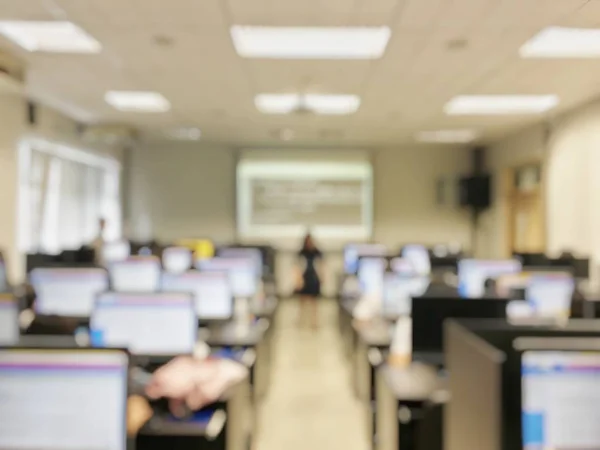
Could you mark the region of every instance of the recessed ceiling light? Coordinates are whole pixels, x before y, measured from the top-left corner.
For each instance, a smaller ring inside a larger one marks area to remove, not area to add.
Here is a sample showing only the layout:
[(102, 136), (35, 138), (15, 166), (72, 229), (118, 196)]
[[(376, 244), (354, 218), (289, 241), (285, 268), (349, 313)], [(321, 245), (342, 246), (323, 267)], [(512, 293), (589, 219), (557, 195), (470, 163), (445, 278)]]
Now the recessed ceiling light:
[(290, 113), (299, 107), (299, 94), (260, 94), (255, 97), (255, 106), (260, 111), (267, 114), (288, 114)]
[(258, 110), (267, 114), (287, 114), (297, 111), (306, 111), (324, 115), (344, 115), (351, 114), (357, 111), (360, 105), (360, 97), (353, 95), (332, 95), (310, 94), (305, 95), (297, 94), (260, 94), (255, 97), (255, 104)]
[(520, 49), (520, 56), (524, 58), (595, 58), (600, 57), (600, 29), (588, 29), (556, 27), (549, 27), (544, 29), (523, 45)]
[(230, 31), (236, 51), (240, 56), (248, 58), (296, 59), (378, 59), (383, 55), (391, 34), (389, 27), (271, 27), (233, 26)]
[(357, 111), (360, 105), (361, 101), (359, 97), (355, 95), (327, 95), (309, 94), (301, 97), (300, 99), (308, 109), (312, 110), (319, 114), (338, 115), (342, 115), (351, 114)]
[(190, 140), (192, 141), (200, 139), (202, 134), (200, 128), (191, 127), (193, 128), (181, 128), (174, 130), (169, 133), (169, 136), (174, 139), (181, 140)]
[(132, 112), (167, 112), (170, 108), (170, 103), (165, 97), (160, 94), (155, 92), (135, 91), (110, 91), (105, 94), (105, 101), (118, 110)]
[(447, 130), (436, 130), (419, 132), (415, 137), (417, 141), (421, 142), (436, 143), (467, 143), (471, 142), (477, 138), (478, 134), (475, 130), (467, 129), (449, 129)]
[(67, 21), (51, 21), (47, 22), (33, 21), (0, 21), (0, 33), (23, 48), (31, 52), (76, 53), (96, 53), (100, 52), (102, 48), (99, 42), (76, 25)]
[(484, 95), (482, 96), (459, 96), (454, 98), (445, 105), (445, 112), (450, 115), (491, 115), (536, 114), (545, 112), (555, 107), (559, 102), (557, 95)]

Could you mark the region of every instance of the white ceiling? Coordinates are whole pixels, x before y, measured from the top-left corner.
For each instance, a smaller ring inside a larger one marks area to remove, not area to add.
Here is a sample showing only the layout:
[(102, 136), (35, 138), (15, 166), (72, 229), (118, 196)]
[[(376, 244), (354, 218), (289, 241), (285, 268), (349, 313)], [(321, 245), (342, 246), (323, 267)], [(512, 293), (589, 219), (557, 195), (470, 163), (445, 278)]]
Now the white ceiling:
[[(457, 118), (443, 115), (443, 105), (456, 94), (559, 94), (562, 111), (600, 95), (600, 60), (573, 61), (519, 60), (518, 47), (547, 25), (600, 26), (600, 0), (162, 0), (0, 0), (0, 19), (48, 20), (65, 18), (78, 24), (101, 42), (105, 50), (99, 55), (50, 55), (21, 53), (29, 65), (28, 90), (32, 96), (88, 122), (130, 123), (151, 132), (182, 126), (199, 126), (206, 140), (248, 145), (275, 142), (274, 130), (290, 127), (297, 133), (293, 145), (325, 142), (346, 145), (377, 145), (409, 142), (417, 130), (474, 126), (482, 130), (486, 141), (494, 140), (515, 129), (542, 118), (513, 117)], [(242, 59), (235, 54), (229, 34), (230, 25), (389, 25), (393, 32), (385, 57), (376, 61), (271, 61)], [(256, 93), (296, 91), (307, 87), (316, 92), (358, 94), (363, 98), (359, 112), (349, 117), (277, 117), (260, 114), (254, 107), (253, 98)], [(118, 113), (103, 102), (105, 90), (158, 90), (172, 102), (172, 112), (161, 114)], [(464, 50), (448, 51), (447, 41), (466, 38), (468, 45)], [(170, 47), (157, 46), (153, 39), (156, 35), (169, 36), (175, 43)], [(0, 45), (17, 52), (22, 51), (4, 39)]]

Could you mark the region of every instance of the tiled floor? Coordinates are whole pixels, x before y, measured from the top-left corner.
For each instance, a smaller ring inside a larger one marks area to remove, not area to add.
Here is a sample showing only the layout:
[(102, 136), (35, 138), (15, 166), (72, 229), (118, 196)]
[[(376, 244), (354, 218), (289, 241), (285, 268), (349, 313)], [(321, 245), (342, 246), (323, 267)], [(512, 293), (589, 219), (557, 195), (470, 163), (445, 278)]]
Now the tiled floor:
[(298, 449), (325, 450), (368, 450), (368, 445), (360, 408), (351, 391), (348, 366), (342, 354), (342, 347), (336, 323), (338, 314), (332, 301), (320, 301), (320, 329), (316, 331), (306, 328), (299, 328), (297, 324), (298, 306), (297, 301), (284, 301), (279, 311), (278, 326), (275, 338), (276, 346), (270, 391), (262, 406), (259, 421), (260, 427), (256, 450), (294, 450)]

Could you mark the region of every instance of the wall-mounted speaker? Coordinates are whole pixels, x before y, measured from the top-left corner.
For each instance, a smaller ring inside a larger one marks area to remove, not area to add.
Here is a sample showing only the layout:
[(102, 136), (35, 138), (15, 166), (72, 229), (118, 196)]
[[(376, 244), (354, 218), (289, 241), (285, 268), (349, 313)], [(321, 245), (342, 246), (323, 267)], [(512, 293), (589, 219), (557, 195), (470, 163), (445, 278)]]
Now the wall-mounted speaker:
[(37, 122), (37, 105), (33, 102), (29, 101), (27, 105), (27, 121), (30, 126), (36, 126)]

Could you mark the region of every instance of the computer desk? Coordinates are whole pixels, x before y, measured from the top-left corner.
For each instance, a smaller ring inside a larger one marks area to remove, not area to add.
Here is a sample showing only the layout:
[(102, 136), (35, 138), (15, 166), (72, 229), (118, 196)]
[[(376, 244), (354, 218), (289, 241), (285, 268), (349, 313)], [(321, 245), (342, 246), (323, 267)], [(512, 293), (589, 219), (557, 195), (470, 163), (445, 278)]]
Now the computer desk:
[(209, 329), (205, 341), (207, 345), (214, 349), (224, 348), (231, 349), (252, 349), (255, 353), (256, 362), (250, 372), (250, 381), (252, 388), (253, 397), (256, 401), (264, 396), (268, 390), (270, 375), (271, 358), (270, 347), (273, 345), (266, 340), (271, 325), (270, 321), (266, 319), (258, 319), (257, 321), (247, 325), (240, 325), (233, 322), (229, 322)]
[(211, 417), (207, 421), (199, 423), (189, 422), (175, 422), (163, 417), (153, 417), (145, 424), (139, 432), (136, 439), (136, 450), (164, 450), (168, 449), (187, 450), (205, 449), (210, 450), (246, 450), (252, 447), (255, 414), (251, 411), (250, 398), (250, 381), (248, 376), (231, 388), (224, 398), (209, 407), (214, 411)]
[(383, 364), (376, 372), (376, 382), (377, 398), (375, 428), (375, 450), (412, 450), (416, 448), (416, 433), (418, 424), (424, 413), (424, 405), (436, 397), (447, 397), (446, 380), (439, 376), (437, 370), (429, 366), (419, 363), (414, 363), (404, 368)]
[(378, 319), (368, 322), (353, 322), (352, 327), (355, 344), (353, 352), (352, 381), (355, 394), (365, 412), (366, 427), (370, 431), (369, 436), (374, 437), (376, 399), (375, 378), (377, 369), (387, 358), (392, 341), (393, 327), (389, 322), (382, 319)]

